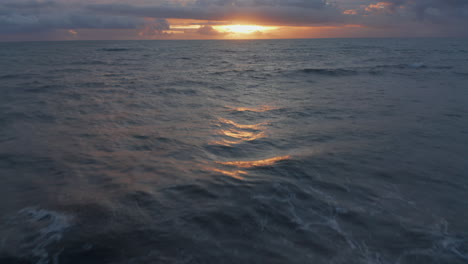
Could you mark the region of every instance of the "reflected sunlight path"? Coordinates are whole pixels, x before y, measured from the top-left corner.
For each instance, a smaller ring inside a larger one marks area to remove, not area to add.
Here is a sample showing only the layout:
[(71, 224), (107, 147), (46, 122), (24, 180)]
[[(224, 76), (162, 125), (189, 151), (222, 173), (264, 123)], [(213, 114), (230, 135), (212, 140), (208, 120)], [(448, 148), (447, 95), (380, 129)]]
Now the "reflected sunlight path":
[[(231, 147), (238, 144), (249, 142), (268, 137), (265, 127), (271, 123), (263, 122), (256, 124), (240, 124), (230, 119), (218, 117), (219, 127), (215, 134), (227, 137), (220, 140), (212, 141), (211, 144)], [(258, 160), (230, 161), (214, 161), (215, 165), (220, 165), (225, 168), (211, 167), (204, 167), (203, 169), (229, 176), (236, 179), (243, 180), (249, 173), (243, 169), (271, 166), (280, 161), (291, 159), (291, 155), (286, 155), (282, 156), (276, 156)], [(266, 105), (255, 108), (243, 107), (226, 107), (231, 111), (243, 112), (246, 111), (257, 113), (265, 112), (278, 109), (274, 107)]]

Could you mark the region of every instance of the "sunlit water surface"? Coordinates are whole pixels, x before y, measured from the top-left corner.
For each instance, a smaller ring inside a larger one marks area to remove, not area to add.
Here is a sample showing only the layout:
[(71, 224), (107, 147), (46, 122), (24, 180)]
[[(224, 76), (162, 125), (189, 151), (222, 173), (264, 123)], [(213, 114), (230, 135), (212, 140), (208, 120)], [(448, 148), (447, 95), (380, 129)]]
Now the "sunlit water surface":
[(468, 41), (452, 39), (380, 40), (167, 41), (2, 43), (0, 50), (0, 263), (100, 263), (216, 263), (412, 263), (468, 263)]

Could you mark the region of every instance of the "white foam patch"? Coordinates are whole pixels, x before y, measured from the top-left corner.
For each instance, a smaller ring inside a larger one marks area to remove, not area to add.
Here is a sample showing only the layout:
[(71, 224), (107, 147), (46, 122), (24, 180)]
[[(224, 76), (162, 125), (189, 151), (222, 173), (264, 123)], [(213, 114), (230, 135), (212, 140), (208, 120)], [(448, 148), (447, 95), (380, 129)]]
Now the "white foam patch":
[(33, 238), (29, 241), (26, 241), (21, 245), (22, 249), (28, 251), (23, 253), (36, 259), (38, 259), (36, 264), (42, 264), (57, 263), (57, 259), (59, 252), (49, 252), (49, 247), (54, 244), (60, 241), (63, 237), (65, 230), (71, 226), (72, 217), (61, 213), (44, 209), (33, 207), (28, 207), (19, 211), (17, 217), (14, 217), (18, 224), (27, 225), (28, 229), (32, 229), (32, 233), (27, 236)]

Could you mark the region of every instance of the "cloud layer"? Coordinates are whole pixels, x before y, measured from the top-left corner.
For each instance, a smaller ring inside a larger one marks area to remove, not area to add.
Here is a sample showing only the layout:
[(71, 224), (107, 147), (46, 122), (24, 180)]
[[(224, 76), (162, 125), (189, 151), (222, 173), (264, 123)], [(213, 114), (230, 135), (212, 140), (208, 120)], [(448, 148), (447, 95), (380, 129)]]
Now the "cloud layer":
[(176, 19), (198, 20), (201, 28), (187, 32), (204, 36), (220, 36), (208, 23), (239, 23), (244, 22), (265, 25), (304, 27), (357, 25), (377, 30), (387, 30), (395, 34), (408, 35), (412, 33), (425, 32), (429, 35), (440, 36), (448, 35), (459, 36), (468, 36), (468, 0), (387, 0), (383, 1), (361, 0), (337, 0), (333, 1), (319, 0), (137, 0), (130, 1), (112, 0), (92, 0), (88, 1), (68, 0), (2, 0), (0, 4), (0, 36), (44, 32), (50, 32), (56, 30), (105, 29), (137, 30), (142, 37), (158, 35), (163, 36), (169, 34), (170, 26), (167, 20)]

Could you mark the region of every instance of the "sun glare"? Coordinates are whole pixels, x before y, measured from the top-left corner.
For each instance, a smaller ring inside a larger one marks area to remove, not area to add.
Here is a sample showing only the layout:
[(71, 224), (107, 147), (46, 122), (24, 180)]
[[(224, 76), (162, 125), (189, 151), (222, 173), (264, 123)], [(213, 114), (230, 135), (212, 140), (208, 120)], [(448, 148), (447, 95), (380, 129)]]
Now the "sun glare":
[(220, 32), (230, 33), (241, 34), (251, 34), (257, 32), (263, 32), (272, 30), (277, 29), (277, 27), (269, 26), (249, 25), (221, 25), (219, 26), (214, 26), (214, 30), (215, 29)]

